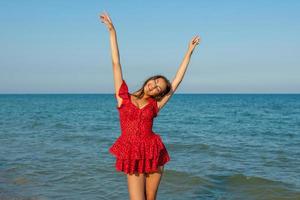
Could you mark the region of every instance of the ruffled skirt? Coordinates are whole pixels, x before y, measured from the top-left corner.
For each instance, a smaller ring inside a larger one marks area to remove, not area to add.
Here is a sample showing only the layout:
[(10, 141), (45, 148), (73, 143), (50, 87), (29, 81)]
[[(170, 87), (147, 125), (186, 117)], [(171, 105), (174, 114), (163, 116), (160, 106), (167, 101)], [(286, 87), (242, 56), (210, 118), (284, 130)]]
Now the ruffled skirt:
[(117, 139), (113, 145), (109, 148), (109, 152), (116, 157), (116, 161), (115, 166), (117, 171), (121, 171), (127, 174), (138, 173), (143, 173), (158, 172), (158, 166), (162, 166), (170, 161), (170, 157), (166, 148), (162, 141), (161, 137), (157, 134), (154, 134), (149, 137), (142, 138), (138, 137), (131, 137), (129, 138), (121, 135)]

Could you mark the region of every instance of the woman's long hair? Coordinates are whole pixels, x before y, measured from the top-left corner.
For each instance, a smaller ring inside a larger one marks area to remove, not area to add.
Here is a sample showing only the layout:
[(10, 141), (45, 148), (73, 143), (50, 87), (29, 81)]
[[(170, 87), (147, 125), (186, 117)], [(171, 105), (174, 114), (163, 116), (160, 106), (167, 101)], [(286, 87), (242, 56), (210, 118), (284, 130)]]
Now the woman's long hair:
[(152, 76), (145, 80), (141, 88), (134, 92), (135, 93), (131, 94), (139, 99), (141, 99), (144, 95), (144, 88), (146, 85), (148, 81), (158, 79), (156, 78), (161, 78), (165, 80), (166, 84), (167, 85), (165, 90), (159, 94), (155, 96), (151, 96), (157, 101), (160, 101), (165, 95), (169, 93), (172, 87), (170, 82), (165, 76), (161, 75), (154, 75), (156, 76)]

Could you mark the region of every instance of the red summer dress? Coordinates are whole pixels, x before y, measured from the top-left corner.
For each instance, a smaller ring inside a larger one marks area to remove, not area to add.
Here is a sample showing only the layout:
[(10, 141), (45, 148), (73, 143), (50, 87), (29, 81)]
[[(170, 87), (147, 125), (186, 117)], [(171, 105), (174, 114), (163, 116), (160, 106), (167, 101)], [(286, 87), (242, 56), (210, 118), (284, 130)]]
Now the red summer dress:
[(115, 166), (117, 171), (121, 171), (126, 174), (137, 173), (146, 173), (158, 171), (158, 166), (162, 166), (170, 160), (168, 152), (159, 134), (154, 133), (152, 130), (153, 122), (153, 118), (158, 115), (158, 110), (157, 101), (153, 98), (149, 98), (148, 103), (141, 108), (139, 108), (131, 102), (130, 95), (128, 91), (128, 87), (124, 79), (122, 82), (118, 94), (122, 99), (122, 103), (120, 107), (117, 106), (119, 113), (121, 132), (120, 136), (116, 140), (109, 149), (109, 152), (115, 156), (116, 158)]

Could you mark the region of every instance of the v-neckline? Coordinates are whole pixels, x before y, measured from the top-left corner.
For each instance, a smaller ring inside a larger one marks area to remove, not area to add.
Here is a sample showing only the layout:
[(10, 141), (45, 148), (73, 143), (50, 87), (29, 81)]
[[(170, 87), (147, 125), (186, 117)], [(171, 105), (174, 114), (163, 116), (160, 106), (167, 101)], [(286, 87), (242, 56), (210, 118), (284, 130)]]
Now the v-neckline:
[(133, 106), (139, 110), (141, 110), (148, 106), (150, 104), (150, 100), (151, 96), (148, 100), (147, 98), (147, 103), (142, 107), (140, 108), (135, 105), (132, 101), (131, 98), (131, 94), (129, 94), (129, 98), (130, 102)]

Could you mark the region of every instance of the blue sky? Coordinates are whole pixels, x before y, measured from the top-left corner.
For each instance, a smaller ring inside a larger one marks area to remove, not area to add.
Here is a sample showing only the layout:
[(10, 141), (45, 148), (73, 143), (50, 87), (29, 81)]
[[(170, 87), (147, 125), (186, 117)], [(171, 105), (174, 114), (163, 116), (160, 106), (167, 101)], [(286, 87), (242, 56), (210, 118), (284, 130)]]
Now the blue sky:
[(109, 38), (109, 34), (104, 24), (99, 21), (99, 14), (104, 10), (109, 13), (117, 30), (118, 40), (123, 76), (129, 86), (130, 92), (138, 89), (147, 77), (157, 74), (163, 74), (172, 81), (187, 49), (190, 39), (195, 35), (199, 34), (203, 40), (194, 52), (184, 78), (176, 93), (300, 93), (300, 1), (255, 0), (251, 1), (207, 1), (170, 1), (119, 1), (115, 0), (105, 1), (77, 1), (55, 0), (48, 1), (32, 0), (8, 0), (0, 2), (0, 93), (114, 93)]

